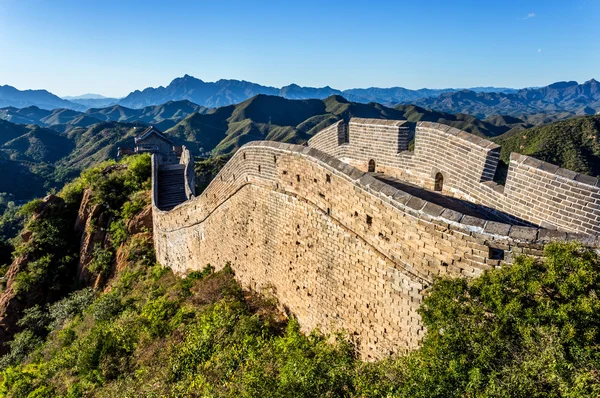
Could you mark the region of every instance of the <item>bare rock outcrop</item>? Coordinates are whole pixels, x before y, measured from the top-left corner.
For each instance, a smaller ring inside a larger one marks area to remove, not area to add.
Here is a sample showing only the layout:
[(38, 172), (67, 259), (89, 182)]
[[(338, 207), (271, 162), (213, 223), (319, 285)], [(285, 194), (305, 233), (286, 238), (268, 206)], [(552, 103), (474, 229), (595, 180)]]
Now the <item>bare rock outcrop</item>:
[(152, 208), (150, 204), (128, 221), (127, 226), (127, 230), (130, 235), (134, 235), (143, 232), (152, 231)]
[[(31, 289), (24, 294), (17, 294), (15, 287), (18, 273), (26, 268), (30, 261), (34, 260), (29, 252), (25, 252), (13, 260), (3, 279), (5, 288), (0, 295), (0, 342), (10, 341), (15, 334), (22, 329), (16, 324), (24, 309), (44, 301), (45, 292), (38, 289)], [(53, 206), (64, 206), (64, 202), (61, 198), (54, 195), (47, 195), (41, 202), (32, 217), (32, 220), (44, 218)], [(31, 230), (26, 230), (21, 234), (22, 240), (26, 243), (35, 237)], [(8, 352), (8, 347), (4, 344), (0, 344), (0, 356)]]
[(80, 253), (77, 274), (77, 280), (90, 284), (95, 282), (96, 276), (88, 269), (93, 259), (93, 253), (97, 244), (103, 244), (106, 238), (106, 228), (108, 224), (110, 216), (102, 211), (102, 205), (92, 202), (92, 194), (90, 190), (85, 189), (75, 225), (75, 231), (80, 232), (81, 236)]

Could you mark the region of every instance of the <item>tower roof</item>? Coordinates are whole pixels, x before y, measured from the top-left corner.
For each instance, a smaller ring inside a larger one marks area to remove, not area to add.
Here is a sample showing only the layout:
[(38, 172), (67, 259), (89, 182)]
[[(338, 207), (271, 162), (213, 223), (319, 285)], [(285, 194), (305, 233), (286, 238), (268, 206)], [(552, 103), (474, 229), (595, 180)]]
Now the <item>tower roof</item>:
[(141, 134), (135, 137), (134, 141), (135, 141), (136, 144), (138, 141), (146, 139), (148, 137), (153, 134), (157, 135), (157, 136), (173, 145), (173, 141), (168, 138), (159, 130), (153, 126), (149, 126), (148, 128), (144, 130)]

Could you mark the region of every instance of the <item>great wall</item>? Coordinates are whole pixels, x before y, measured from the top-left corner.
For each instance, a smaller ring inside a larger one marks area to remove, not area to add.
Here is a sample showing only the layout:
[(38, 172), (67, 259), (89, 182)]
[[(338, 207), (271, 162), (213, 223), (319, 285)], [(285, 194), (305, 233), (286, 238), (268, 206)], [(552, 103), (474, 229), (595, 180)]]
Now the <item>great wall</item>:
[(489, 269), (511, 263), (518, 254), (541, 256), (547, 242), (576, 240), (594, 248), (600, 248), (600, 184), (597, 179), (565, 170), (530, 157), (512, 154), (505, 186), (493, 182), (501, 148), (489, 141), (441, 124), (421, 122), (416, 125), (414, 150), (409, 150), (410, 130), (405, 121), (352, 118), (349, 123), (341, 121), (314, 135), (306, 146), (269, 142), (253, 142), (242, 146), (203, 192), (194, 196), (193, 158), (184, 147), (179, 165), (165, 164), (156, 153), (152, 159), (152, 194), (155, 249), (158, 261), (180, 274), (212, 265), (218, 268), (229, 262), (242, 286), (274, 295), (280, 304), (296, 317), (306, 332), (318, 327), (323, 333), (345, 329), (356, 343), (362, 357), (369, 360), (416, 348), (424, 332), (417, 310), (421, 304), (425, 288), (438, 276), (474, 277)]

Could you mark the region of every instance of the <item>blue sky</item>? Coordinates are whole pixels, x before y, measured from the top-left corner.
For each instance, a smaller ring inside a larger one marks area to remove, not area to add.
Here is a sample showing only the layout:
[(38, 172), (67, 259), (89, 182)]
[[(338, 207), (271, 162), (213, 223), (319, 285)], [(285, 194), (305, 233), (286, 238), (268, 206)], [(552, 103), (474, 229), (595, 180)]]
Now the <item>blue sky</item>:
[(0, 0), (0, 84), (10, 84), (20, 89), (45, 88), (59, 95), (76, 95), (91, 92), (111, 96), (123, 96), (135, 89), (168, 84), (174, 78), (186, 73), (210, 82), (223, 78), (243, 79), (275, 87), (294, 83), (310, 86), (330, 86), (341, 89), (370, 86), (420, 88), (495, 86), (519, 87), (545, 85), (556, 81), (600, 79), (600, 0), (481, 1), (311, 1), (260, 1), (186, 1), (98, 0), (68, 1)]

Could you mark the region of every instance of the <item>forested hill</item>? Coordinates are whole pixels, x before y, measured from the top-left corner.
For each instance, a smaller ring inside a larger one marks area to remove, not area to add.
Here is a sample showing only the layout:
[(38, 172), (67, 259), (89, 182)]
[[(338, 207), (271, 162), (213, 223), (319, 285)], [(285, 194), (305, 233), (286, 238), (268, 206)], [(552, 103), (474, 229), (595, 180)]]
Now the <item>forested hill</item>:
[[(493, 137), (507, 142), (506, 148), (518, 152), (528, 151), (529, 146), (517, 143), (518, 133), (534, 126), (528, 120), (507, 116), (496, 116), (481, 120), (470, 115), (439, 112), (412, 105), (401, 105), (391, 108), (375, 103), (364, 104), (348, 101), (340, 96), (332, 96), (322, 100), (291, 100), (276, 96), (258, 95), (239, 104), (209, 110), (184, 100), (141, 109), (130, 109), (118, 106), (91, 110), (85, 113), (68, 110), (47, 111), (36, 108), (4, 109), (4, 116), (17, 121), (31, 121), (40, 124), (16, 124), (0, 120), (0, 163), (7, 177), (0, 180), (0, 192), (12, 193), (15, 199), (28, 199), (34, 196), (42, 196), (52, 187), (58, 188), (78, 174), (81, 169), (116, 156), (118, 147), (133, 147), (133, 137), (149, 124), (154, 124), (178, 145), (186, 145), (196, 154), (228, 155), (245, 143), (256, 140), (273, 140), (302, 144), (317, 132), (338, 120), (358, 117), (407, 120), (412, 123), (419, 121), (431, 121), (446, 124), (480, 136)], [(576, 154), (569, 157), (558, 155), (568, 149), (548, 145), (541, 157), (565, 167), (571, 167), (596, 173), (597, 168), (579, 166), (568, 159), (576, 157), (587, 164), (595, 164), (594, 152), (586, 149), (590, 144), (582, 141), (573, 141), (568, 150)], [(545, 132), (539, 142), (547, 141), (547, 136), (560, 137), (562, 127), (572, 123), (568, 120), (563, 124), (550, 124), (542, 128)], [(596, 125), (592, 123), (589, 134), (597, 133)], [(522, 133), (529, 137), (537, 135), (538, 128), (531, 134)], [(560, 138), (553, 138), (554, 142), (560, 143)]]
[(511, 151), (526, 155), (555, 164), (570, 170), (594, 176), (600, 176), (600, 115), (571, 118), (567, 120), (530, 128), (526, 130), (509, 132), (495, 138), (494, 141), (502, 146), (501, 158), (507, 162)]
[(0, 163), (10, 177), (0, 180), (0, 191), (14, 194), (17, 199), (26, 199), (35, 196), (43, 196), (48, 189), (61, 186), (83, 168), (116, 156), (118, 147), (133, 147), (133, 137), (148, 124), (153, 124), (170, 136), (176, 144), (187, 146), (195, 153), (229, 154), (248, 141), (268, 139), (296, 143), (304, 142), (321, 129), (342, 118), (347, 120), (353, 116), (379, 118), (440, 121), (480, 135), (497, 135), (509, 129), (509, 125), (499, 126), (465, 115), (450, 115), (414, 107), (389, 108), (376, 103), (366, 104), (350, 102), (337, 95), (321, 100), (290, 100), (275, 96), (259, 95), (239, 104), (209, 110), (186, 101), (173, 102), (141, 109), (131, 109), (118, 106), (91, 110), (85, 113), (65, 109), (48, 111), (32, 107), (20, 109), (6, 108), (0, 112), (5, 118), (27, 124), (17, 124), (0, 120)]

